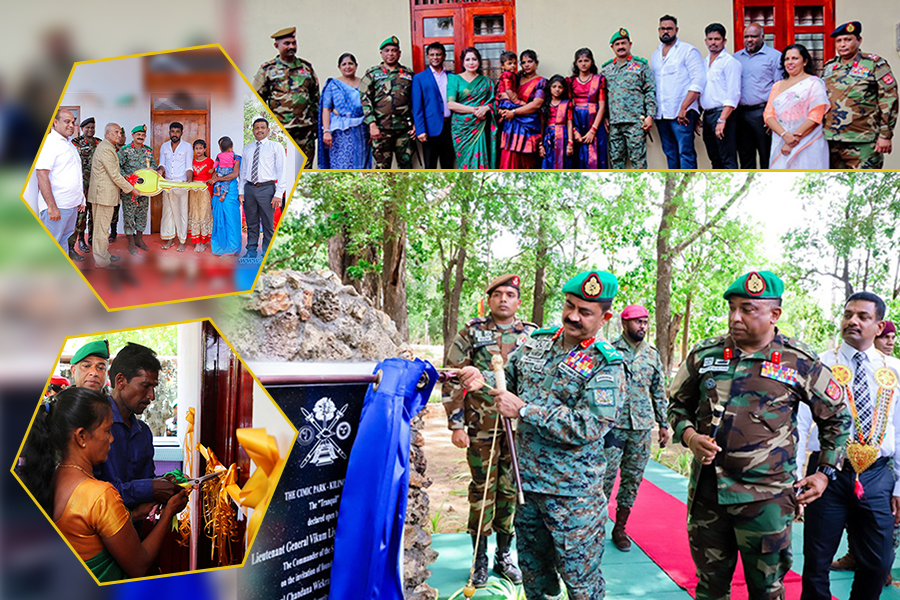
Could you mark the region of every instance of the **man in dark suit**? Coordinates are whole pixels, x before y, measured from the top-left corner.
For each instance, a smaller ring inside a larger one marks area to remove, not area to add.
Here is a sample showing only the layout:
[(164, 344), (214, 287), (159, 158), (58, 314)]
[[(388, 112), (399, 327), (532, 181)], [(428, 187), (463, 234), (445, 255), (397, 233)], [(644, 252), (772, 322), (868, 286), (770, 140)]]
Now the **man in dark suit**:
[(412, 99), (413, 117), (418, 139), (422, 144), (424, 157), (424, 168), (436, 170), (439, 158), (442, 169), (453, 169), (455, 153), (451, 137), (450, 112), (447, 106), (447, 90), (448, 74), (443, 65), (446, 55), (445, 47), (439, 41), (427, 45), (426, 52), (429, 67), (414, 75), (412, 85)]

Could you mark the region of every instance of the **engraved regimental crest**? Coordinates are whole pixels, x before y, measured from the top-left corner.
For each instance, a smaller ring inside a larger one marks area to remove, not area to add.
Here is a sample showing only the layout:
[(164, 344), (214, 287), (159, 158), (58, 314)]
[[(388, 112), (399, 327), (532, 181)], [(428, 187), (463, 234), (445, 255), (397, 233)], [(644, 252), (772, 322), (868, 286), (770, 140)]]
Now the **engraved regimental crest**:
[(603, 287), (598, 275), (595, 273), (591, 273), (585, 280), (582, 286), (582, 293), (587, 298), (596, 298), (602, 293)]
[(316, 441), (301, 463), (301, 468), (311, 462), (317, 466), (323, 466), (331, 464), (339, 457), (346, 460), (347, 457), (334, 438), (343, 441), (349, 437), (352, 431), (352, 426), (342, 418), (348, 407), (348, 403), (339, 409), (330, 398), (324, 397), (316, 402), (311, 413), (304, 408), (300, 409), (308, 424), (300, 428), (298, 440), (304, 446)]
[(755, 296), (761, 294), (765, 289), (765, 282), (761, 275), (757, 272), (753, 272), (748, 275), (745, 285), (745, 288), (748, 293)]

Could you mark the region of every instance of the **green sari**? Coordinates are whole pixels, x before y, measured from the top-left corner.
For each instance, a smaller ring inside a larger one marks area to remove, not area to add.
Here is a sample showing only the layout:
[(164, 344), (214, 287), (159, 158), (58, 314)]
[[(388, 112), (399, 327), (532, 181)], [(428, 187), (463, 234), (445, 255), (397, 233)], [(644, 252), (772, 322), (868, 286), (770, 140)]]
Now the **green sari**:
[(99, 553), (93, 557), (84, 561), (96, 578), (102, 583), (122, 580), (127, 578), (125, 572), (108, 551), (104, 549)]
[(488, 169), (497, 167), (498, 146), (497, 127), (493, 112), (494, 92), (494, 84), (487, 76), (479, 75), (470, 83), (458, 74), (451, 74), (448, 79), (447, 92), (447, 102), (455, 102), (472, 107), (490, 106), (492, 110), (480, 121), (471, 114), (452, 113), (451, 133), (456, 156), (457, 169)]

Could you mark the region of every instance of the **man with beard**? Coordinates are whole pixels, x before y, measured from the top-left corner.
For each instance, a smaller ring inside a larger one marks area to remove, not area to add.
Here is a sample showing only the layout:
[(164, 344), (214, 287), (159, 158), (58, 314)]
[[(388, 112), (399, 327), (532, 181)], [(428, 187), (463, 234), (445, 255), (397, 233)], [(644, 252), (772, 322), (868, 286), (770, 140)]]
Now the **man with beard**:
[(116, 145), (123, 145), (125, 140), (124, 132), (118, 124), (111, 123), (106, 126), (104, 140), (98, 145), (92, 160), (92, 173), (88, 196), (88, 200), (93, 206), (94, 239), (92, 248), (94, 263), (97, 268), (118, 267), (110, 264), (121, 259), (117, 256), (108, 253), (108, 242), (107, 234), (109, 230), (114, 208), (119, 204), (119, 190), (128, 193), (134, 192), (133, 186), (122, 176), (120, 171)]
[(52, 127), (35, 164), (35, 173), (39, 187), (38, 204), (39, 218), (56, 241), (62, 246), (74, 231), (78, 212), (84, 209), (85, 198), (82, 183), (81, 162), (77, 151), (67, 139), (75, 131), (75, 117), (69, 110), (61, 109), (53, 120)]
[(665, 14), (659, 21), (659, 38), (661, 43), (651, 58), (651, 65), (656, 81), (657, 108), (656, 120), (662, 146), (670, 169), (697, 169), (697, 158), (693, 138), (699, 112), (698, 99), (706, 84), (706, 77), (702, 56), (697, 48), (678, 39), (677, 18)]
[[(561, 288), (566, 297), (562, 312), (563, 327), (539, 329), (510, 355), (505, 370), (508, 391), (491, 390), (501, 415), (518, 419), (516, 444), (526, 501), (517, 510), (515, 522), (518, 555), (526, 598), (534, 599), (558, 596), (563, 581), (570, 600), (603, 600), (606, 587), (601, 570), (604, 528), (607, 517), (607, 502), (603, 490), (604, 461), (603, 440), (616, 418), (618, 404), (624, 392), (625, 379), (621, 355), (607, 342), (597, 339), (600, 328), (612, 318), (611, 307), (618, 285), (615, 275), (602, 271), (587, 271), (572, 278)], [(460, 383), (471, 393), (494, 381), (494, 375), (469, 365), (460, 371)]]
[[(187, 238), (189, 190), (181, 187), (162, 190), (162, 214), (160, 226), (160, 238), (166, 241), (162, 248), (167, 249), (174, 245), (176, 236), (179, 242), (177, 251), (184, 252)], [(165, 179), (181, 182), (191, 181), (193, 174), (192, 165), (193, 153), (190, 145), (181, 141), (184, 127), (180, 122), (171, 122), (169, 129), (170, 140), (161, 144), (158, 171)]]
[(179, 486), (164, 478), (154, 478), (155, 473), (153, 439), (149, 426), (137, 417), (154, 401), (161, 365), (153, 350), (144, 346), (129, 342), (115, 357), (109, 371), (111, 386), (110, 404), (113, 412), (112, 441), (107, 461), (94, 466), (94, 475), (97, 479), (112, 483), (119, 492), (126, 507), (131, 510), (133, 518), (146, 516), (153, 504), (164, 503), (173, 495), (182, 490)]
[(763, 114), (773, 85), (783, 77), (781, 66), (781, 52), (765, 44), (764, 29), (760, 24), (752, 23), (744, 28), (744, 47), (733, 55), (742, 64), (740, 100), (733, 117), (737, 126), (737, 150), (741, 169), (756, 169), (756, 155), (758, 154), (760, 168), (768, 169), (771, 146), (771, 135), (765, 125)]
[[(487, 539), (494, 530), (498, 534), (493, 571), (516, 584), (521, 583), (521, 574), (509, 553), (514, 535), (513, 525), (517, 496), (509, 447), (501, 424), (497, 422), (497, 411), (493, 398), (482, 391), (468, 393), (461, 387), (448, 382), (443, 387), (444, 404), (454, 446), (467, 449), (466, 456), (472, 477), (469, 487), (469, 509), (468, 530), (471, 536), (475, 553), (474, 586), (480, 588), (486, 585), (488, 577)], [(471, 365), (482, 371), (492, 370), (491, 358), (499, 354), (506, 362), (510, 353), (524, 342), (538, 326), (515, 318), (521, 304), (519, 276), (507, 273), (491, 281), (486, 290), (490, 312), (489, 316), (470, 320), (454, 339), (448, 352), (446, 366), (454, 369)], [(483, 509), (484, 515), (479, 535), (479, 523), (487, 480), (490, 487)], [(491, 456), (494, 437), (498, 437), (492, 461)], [(493, 466), (490, 472), (486, 472), (489, 461)]]
[(360, 82), (359, 88), (365, 123), (369, 125), (369, 132), (373, 148), (373, 158), (376, 169), (390, 169), (396, 154), (398, 169), (412, 169), (413, 143), (415, 132), (412, 117), (412, 70), (399, 63), (401, 53), (399, 39), (393, 35), (382, 42), (380, 49), (382, 63), (367, 70)]
[(72, 377), (72, 385), (76, 387), (82, 387), (101, 392), (107, 381), (107, 372), (109, 364), (109, 345), (107, 340), (100, 340), (85, 344), (75, 352), (70, 361), (70, 366)]
[(800, 434), (798, 455), (802, 457), (810, 450), (808, 474), (820, 470), (831, 479), (820, 500), (806, 509), (804, 543), (804, 559), (802, 600), (831, 599), (829, 571), (845, 527), (848, 532), (848, 542), (856, 563), (850, 599), (857, 600), (879, 597), (893, 562), (893, 534), (895, 526), (900, 524), (900, 461), (896, 461), (896, 452), (900, 445), (900, 416), (898, 412), (900, 361), (880, 353), (874, 345), (875, 337), (883, 331), (886, 306), (880, 297), (870, 292), (863, 291), (852, 294), (845, 303), (841, 324), (842, 345), (823, 354), (822, 362), (829, 365), (839, 386), (840, 397), (853, 416), (845, 461), (823, 470), (821, 465), (827, 462), (814, 440), (808, 440), (812, 421), (808, 412), (800, 411), (798, 422)]
[(675, 440), (680, 440), (694, 455), (689, 485), (687, 533), (698, 577), (696, 600), (728, 598), (739, 551), (742, 559), (750, 599), (784, 598), (783, 578), (792, 565), (791, 526), (796, 507), (814, 502), (828, 485), (828, 477), (819, 471), (795, 483), (795, 417), (798, 403), (808, 404), (819, 427), (821, 450), (820, 470), (833, 470), (840, 457), (849, 426), (849, 417), (842, 403), (840, 389), (829, 370), (805, 344), (781, 334), (775, 326), (780, 317), (783, 282), (770, 271), (753, 271), (738, 278), (723, 294), (729, 305), (729, 334), (701, 341), (688, 355), (671, 384), (669, 418)]
[[(128, 251), (133, 255), (137, 254), (137, 248), (148, 252), (149, 248), (142, 239), (143, 232), (146, 227), (146, 221), (149, 204), (149, 196), (134, 196), (122, 194), (120, 199), (122, 206), (124, 231), (128, 240)], [(121, 172), (126, 178), (141, 169), (157, 169), (157, 164), (151, 148), (143, 143), (146, 138), (146, 125), (133, 127), (132, 134), (133, 142), (121, 148), (118, 153)]]
[(703, 110), (702, 119), (702, 134), (712, 168), (717, 169), (738, 169), (737, 154), (736, 125), (734, 119), (730, 118), (740, 99), (742, 65), (724, 49), (727, 43), (725, 27), (720, 23), (712, 23), (705, 28), (705, 43), (709, 51), (708, 57), (704, 62), (706, 73), (706, 84), (700, 98), (700, 105)]
[(626, 391), (619, 408), (619, 414), (614, 427), (605, 437), (605, 455), (607, 463), (604, 481), (604, 492), (608, 499), (611, 495), (617, 472), (621, 468), (615, 523), (612, 533), (612, 541), (621, 552), (630, 551), (631, 543), (625, 531), (626, 523), (632, 508), (650, 456), (652, 430), (655, 423), (658, 427), (658, 440), (661, 447), (665, 447), (670, 437), (666, 420), (667, 402), (665, 392), (665, 376), (658, 350), (644, 340), (648, 329), (648, 310), (640, 305), (630, 305), (621, 312), (622, 335), (612, 344), (624, 358), (626, 378)]
[[(85, 197), (88, 191), (90, 179), (92, 158), (100, 139), (95, 137), (96, 122), (92, 116), (81, 122), (80, 126), (82, 134), (71, 141), (80, 155), (82, 166), (82, 178)], [(84, 258), (80, 256), (75, 257), (74, 247), (77, 240), (79, 250), (84, 254), (91, 250), (85, 243), (83, 235), (87, 229), (88, 235), (88, 243), (92, 243), (92, 224), (91, 205), (87, 203), (86, 210), (78, 212), (75, 231), (68, 241), (70, 258), (79, 262)]]

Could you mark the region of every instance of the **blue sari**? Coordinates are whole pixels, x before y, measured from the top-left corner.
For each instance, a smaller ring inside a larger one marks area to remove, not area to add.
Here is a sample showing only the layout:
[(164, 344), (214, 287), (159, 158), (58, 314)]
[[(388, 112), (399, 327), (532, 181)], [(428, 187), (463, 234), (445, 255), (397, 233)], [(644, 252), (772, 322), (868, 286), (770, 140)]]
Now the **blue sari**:
[[(230, 254), (240, 252), (242, 245), (242, 221), (237, 178), (227, 181), (214, 183), (212, 202), (213, 226), (210, 243), (212, 253), (216, 255)], [(235, 155), (235, 167), (220, 167), (216, 169), (217, 176), (222, 177), (240, 169), (240, 156)]]
[[(370, 169), (372, 165), (372, 153), (368, 138), (368, 127), (363, 123), (364, 118), (359, 90), (348, 85), (337, 79), (329, 78), (323, 89), (319, 106), (318, 169)], [(332, 145), (330, 149), (323, 144), (322, 112), (326, 109), (331, 110), (330, 129), (332, 136)]]

